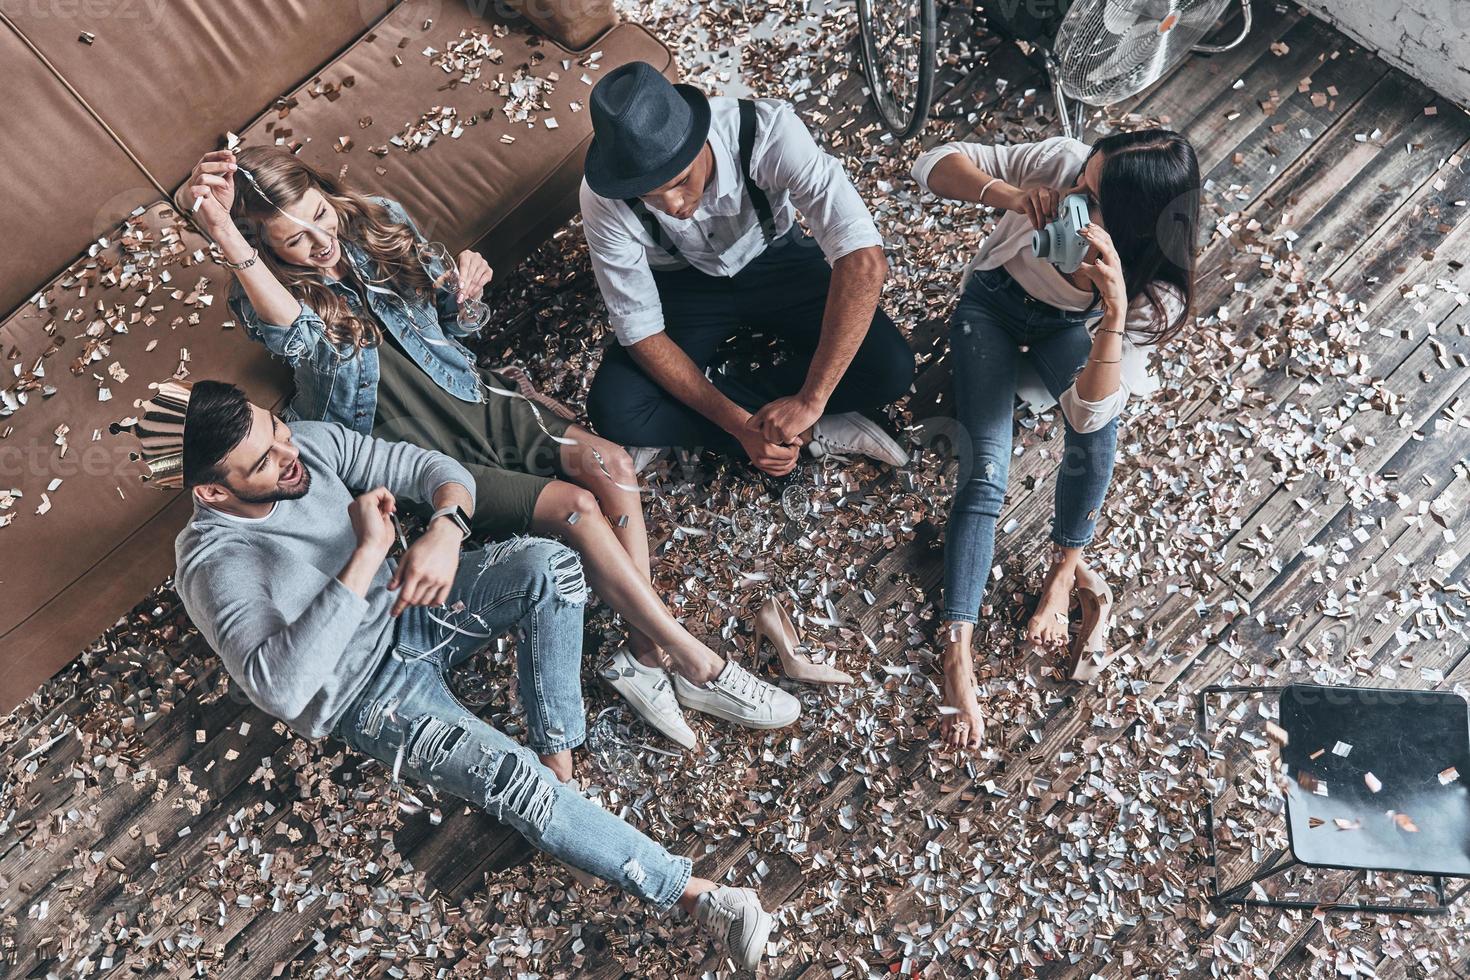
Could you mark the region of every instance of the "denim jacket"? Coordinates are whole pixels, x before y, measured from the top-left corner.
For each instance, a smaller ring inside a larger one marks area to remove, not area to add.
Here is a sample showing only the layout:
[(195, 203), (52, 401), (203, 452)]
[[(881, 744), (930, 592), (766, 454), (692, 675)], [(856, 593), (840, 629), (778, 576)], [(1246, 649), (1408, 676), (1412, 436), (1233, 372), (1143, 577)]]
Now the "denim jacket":
[[(376, 348), (337, 347), (326, 335), (323, 319), (304, 302), (295, 320), (288, 326), (265, 323), (260, 317), (236, 280), (229, 291), (228, 305), (249, 336), (263, 343), (272, 353), (287, 360), (295, 372), (295, 393), (286, 412), (286, 418), (336, 422), (364, 434), (371, 434), (375, 416), (379, 366)], [(458, 324), (456, 297), (448, 289), (436, 288), (434, 297), (402, 296), (386, 287), (367, 286), (369, 313), (441, 388), (463, 401), (478, 402), (483, 398), (474, 356), (456, 339), (467, 334)], [(357, 243), (343, 239), (341, 250), (366, 283), (375, 270), (365, 251)], [(415, 223), (397, 202), (374, 196), (389, 212), (392, 219), (408, 225), (419, 240), (424, 240)], [(346, 283), (327, 277), (327, 286), (344, 297), (353, 310), (361, 315), (359, 295)], [(429, 273), (436, 279), (446, 270), (434, 268)]]

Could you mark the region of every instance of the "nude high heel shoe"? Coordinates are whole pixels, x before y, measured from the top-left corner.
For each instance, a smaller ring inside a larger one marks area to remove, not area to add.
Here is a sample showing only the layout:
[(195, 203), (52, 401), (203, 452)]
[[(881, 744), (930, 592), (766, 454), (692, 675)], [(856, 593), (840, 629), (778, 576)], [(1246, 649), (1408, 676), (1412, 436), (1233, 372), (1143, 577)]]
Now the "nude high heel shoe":
[(1066, 667), (1067, 679), (1086, 683), (1096, 678), (1112, 660), (1111, 649), (1108, 641), (1113, 601), (1113, 594), (1109, 585), (1099, 577), (1101, 585), (1100, 591), (1078, 584), (1076, 590), (1082, 613), (1081, 627), (1072, 644)]
[(756, 615), (753, 626), (752, 657), (753, 664), (759, 657), (762, 636), (768, 639), (777, 652), (784, 674), (794, 680), (816, 684), (850, 684), (854, 681), (850, 675), (829, 665), (818, 663), (799, 651), (800, 636), (785, 609), (774, 597), (768, 597)]

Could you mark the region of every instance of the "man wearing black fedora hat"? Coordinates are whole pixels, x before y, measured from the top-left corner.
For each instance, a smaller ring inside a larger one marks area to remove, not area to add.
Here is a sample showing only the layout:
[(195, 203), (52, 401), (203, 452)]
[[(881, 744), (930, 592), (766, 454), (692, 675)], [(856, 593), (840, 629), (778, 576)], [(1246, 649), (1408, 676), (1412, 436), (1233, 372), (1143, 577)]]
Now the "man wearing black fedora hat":
[[(586, 160), (581, 206), (595, 274), (620, 344), (606, 354), (589, 393), (588, 413), (602, 435), (629, 446), (703, 448), (744, 454), (760, 470), (780, 477), (794, 469), (802, 445), (815, 455), (858, 454), (899, 466), (908, 456), (888, 432), (864, 415), (901, 397), (911, 384), (915, 360), (903, 337), (877, 304), (888, 266), (873, 218), (839, 163), (820, 148), (788, 102), (708, 97), (692, 86), (672, 84), (648, 63), (632, 62), (612, 71), (595, 86), (589, 103), (595, 133)], [(715, 363), (722, 346), (746, 332), (775, 339), (786, 357), (752, 371)], [(795, 225), (798, 208), (813, 232), (810, 238)]]

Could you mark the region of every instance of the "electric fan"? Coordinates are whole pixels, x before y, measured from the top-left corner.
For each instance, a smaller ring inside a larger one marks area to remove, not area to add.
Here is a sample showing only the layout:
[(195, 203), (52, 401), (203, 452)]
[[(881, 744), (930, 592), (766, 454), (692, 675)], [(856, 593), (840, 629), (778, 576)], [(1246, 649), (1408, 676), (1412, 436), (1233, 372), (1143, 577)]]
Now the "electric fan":
[(1081, 129), (1082, 105), (1069, 112), (1067, 99), (1093, 106), (1105, 106), (1143, 91), (1189, 53), (1221, 53), (1243, 42), (1252, 25), (1251, 0), (1240, 0), (1244, 20), (1238, 37), (1224, 45), (1209, 45), (1198, 43), (1213, 27), (1231, 0), (1073, 0), (1060, 18), (1018, 18), (1005, 0), (990, 20), (995, 30), (1039, 46), (1049, 74), (1059, 114), (1066, 134), (1074, 137)]

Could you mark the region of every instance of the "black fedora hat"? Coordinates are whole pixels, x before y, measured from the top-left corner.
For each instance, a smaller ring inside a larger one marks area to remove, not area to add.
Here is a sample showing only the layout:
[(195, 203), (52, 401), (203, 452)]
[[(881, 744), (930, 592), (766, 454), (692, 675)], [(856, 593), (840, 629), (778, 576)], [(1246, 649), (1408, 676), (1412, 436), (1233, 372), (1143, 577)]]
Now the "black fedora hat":
[(694, 161), (708, 137), (711, 109), (705, 94), (693, 86), (671, 83), (649, 63), (634, 61), (618, 67), (602, 78), (592, 90), (590, 107), (594, 136), (587, 153), (584, 172), (589, 187), (601, 197), (615, 199), (639, 197), (670, 181)]

